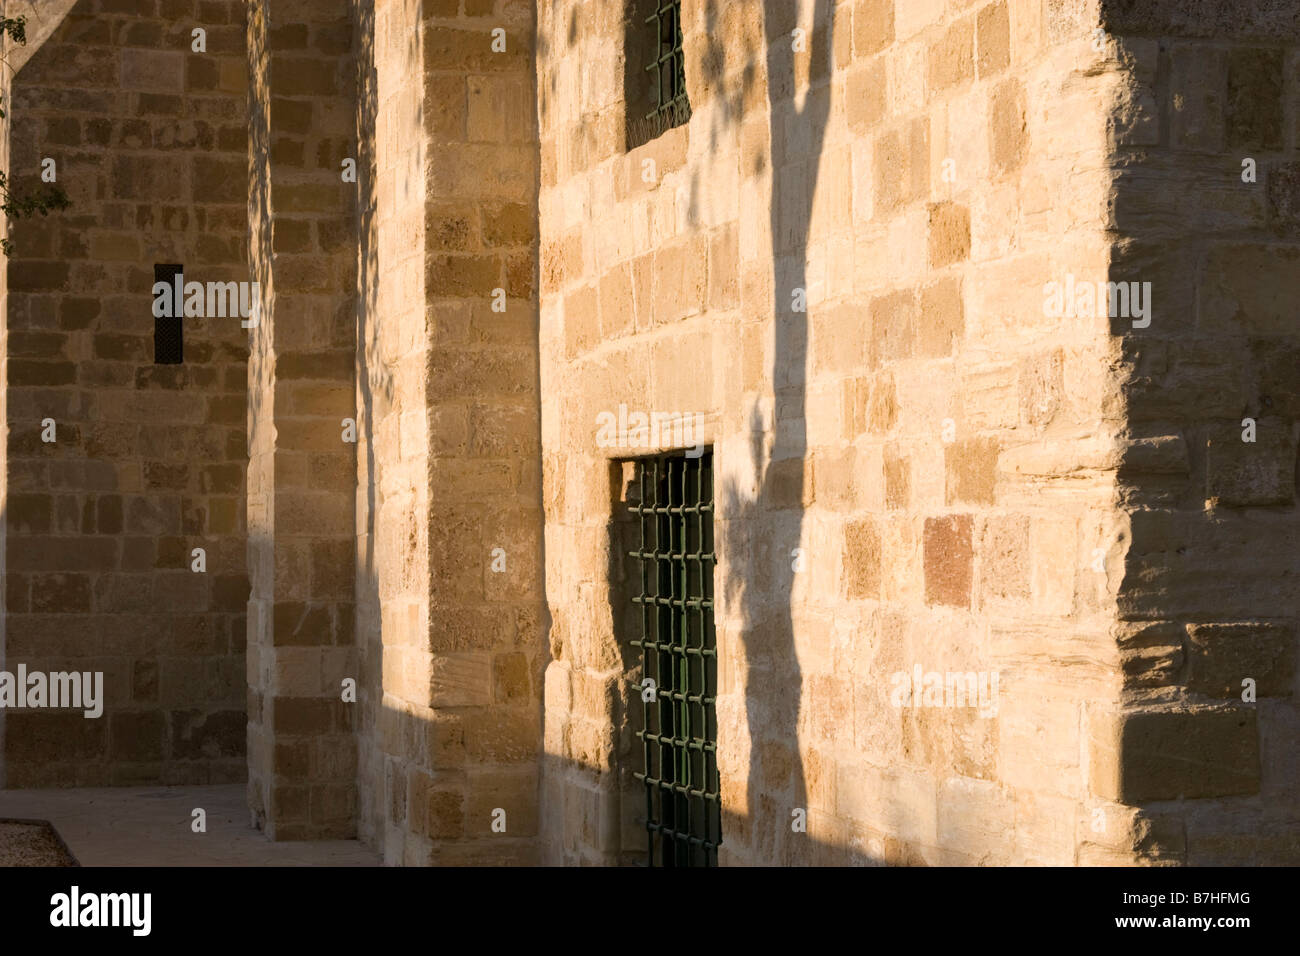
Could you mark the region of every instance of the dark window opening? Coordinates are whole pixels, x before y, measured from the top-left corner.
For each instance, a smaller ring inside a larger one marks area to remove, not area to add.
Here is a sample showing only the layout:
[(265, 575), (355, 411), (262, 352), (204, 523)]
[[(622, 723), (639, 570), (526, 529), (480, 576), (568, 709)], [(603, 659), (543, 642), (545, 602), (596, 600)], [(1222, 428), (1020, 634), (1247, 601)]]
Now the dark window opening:
[(720, 783), (716, 755), (717, 655), (714, 624), (714, 554), (712, 453), (693, 458), (679, 454), (636, 460), (631, 506), (638, 528), (632, 584), (638, 593), (631, 599), (638, 612), (640, 637), (630, 643), (642, 650), (642, 726), (636, 735), (641, 743), (641, 770), (633, 776), (644, 785), (648, 866), (716, 866), (721, 837)]
[[(183, 308), (183, 298), (169, 293), (172, 315), (158, 316), (155, 309), (154, 328), (154, 364), (181, 364), (183, 360), (183, 332), (182, 328)], [(174, 290), (176, 278), (183, 273), (183, 266), (179, 264), (154, 264), (154, 283), (164, 282)]]
[(624, 93), (626, 108), (625, 147), (631, 150), (688, 121), (692, 113), (686, 87), (680, 0), (625, 0), (624, 39), (625, 62)]

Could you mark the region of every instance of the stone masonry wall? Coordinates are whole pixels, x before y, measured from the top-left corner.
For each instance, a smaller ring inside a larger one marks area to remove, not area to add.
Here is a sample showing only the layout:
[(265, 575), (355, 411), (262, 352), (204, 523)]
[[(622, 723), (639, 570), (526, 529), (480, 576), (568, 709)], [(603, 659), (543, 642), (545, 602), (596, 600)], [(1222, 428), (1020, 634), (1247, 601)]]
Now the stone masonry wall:
[(415, 709), (427, 702), (425, 637), (429, 620), (428, 528), (421, 516), (428, 513), (428, 428), (423, 396), (427, 378), (428, 350), (424, 288), (424, 216), (426, 132), (419, 119), (425, 100), (422, 60), (421, 3), (417, 0), (357, 4), (362, 42), (359, 128), (362, 157), (360, 272), (361, 294), (357, 336), (359, 437), (357, 469), (357, 636), (360, 655), (359, 832), (362, 839), (381, 850), (390, 865), (405, 862), (408, 810), (408, 760), (420, 757), (430, 743)]
[(354, 565), (356, 267), (356, 180), (345, 178), (345, 159), (355, 160), (356, 78), (353, 25), (346, 6), (293, 0), (261, 0), (248, 7), (251, 114), (250, 268), (261, 284), (264, 314), (252, 338), (249, 380), (249, 563), (252, 586), (248, 656), (249, 803), (254, 821), (273, 839), (349, 838), (357, 834), (357, 704), (345, 698), (344, 680), (356, 681)]
[(1297, 706), (1300, 516), (1296, 507), (1297, 434), (1300, 423), (1300, 7), (1295, 3), (1183, 4), (1107, 2), (1102, 20), (1126, 75), (1112, 108), (1115, 139), (1111, 220), (1116, 240), (1110, 279), (1152, 282), (1154, 306), (1150, 328), (1123, 332), (1122, 374), (1126, 441), (1120, 475), (1129, 528), (1117, 632), (1125, 682), (1121, 705), (1091, 728), (1095, 791), (1141, 808), (1144, 859), (1194, 865), (1294, 864), (1300, 857), (1300, 712)]
[(367, 415), (357, 502), (365, 582), (359, 581), (358, 620), (366, 671), (362, 753), (363, 835), (382, 846), (387, 861), (408, 864), (535, 861), (543, 638), (536, 334), (536, 139), (531, 5), (513, 1), (393, 0), (373, 4), (372, 76), (361, 114), (374, 116), (373, 185), (363, 189), (371, 224), (363, 229), (360, 405)]
[[(8, 319), (0, 323), (0, 501), (6, 501), (8, 496), (8, 464), (7, 366), (8, 346)], [(8, 177), (10, 171), (9, 154), (9, 119), (0, 120), (0, 170)], [(4, 588), (0, 588), (0, 671), (6, 667), (7, 605), (5, 601)], [(6, 567), (7, 539), (7, 520), (0, 520), (0, 581), (4, 580)], [(11, 87), (9, 71), (0, 71), (0, 107), (8, 111)], [(8, 316), (8, 275), (5, 269), (0, 271), (0, 316)], [(0, 55), (8, 59), (12, 56), (15, 45), (6, 37), (0, 40)], [(0, 753), (3, 753), (5, 734), (5, 713), (0, 710)], [(0, 759), (0, 789), (6, 785), (6, 762)], [(9, 236), (9, 228), (7, 220), (0, 226), (0, 239)]]
[[(245, 517), (243, 503), (247, 334), (236, 318), (185, 318), (183, 365), (154, 365), (152, 301), (155, 263), (182, 263), (187, 281), (246, 281), (246, 83), (242, 5), (238, 0), (81, 0), (12, 80), (9, 129), (13, 178), (25, 188), (38, 187), (43, 158), (50, 157), (74, 205), (65, 212), (12, 225), (6, 348), (6, 669), (103, 671), (104, 716), (91, 720), (74, 711), (9, 711), (3, 761), (9, 787), (240, 781), (244, 773)], [(193, 28), (206, 29), (206, 53), (191, 52)], [(206, 573), (191, 572), (193, 548), (206, 549)], [(57, 442), (41, 441), (42, 421), (55, 420)]]
[[(686, 75), (691, 121), (626, 154), (622, 75), (623, 3), (543, 4), (539, 25), (542, 414), (548, 602), (553, 619), (545, 704), (544, 854), (553, 862), (612, 863), (644, 856), (643, 793), (626, 783), (631, 755), (625, 645), (606, 582), (625, 559), (610, 552), (611, 521), (626, 505), (616, 460), (655, 450), (597, 448), (597, 414), (619, 409), (702, 413), (715, 456), (718, 535), (719, 761), (723, 789), (723, 862), (1078, 863), (1133, 850), (1141, 835), (1137, 812), (1112, 794), (1092, 792), (1083, 727), (1119, 697), (1119, 654), (1112, 634), (1125, 531), (1115, 504), (1120, 405), (1108, 321), (1049, 317), (1043, 287), (1071, 274), (1104, 280), (1108, 267), (1109, 106), (1126, 76), (1095, 43), (1097, 4), (1002, 0), (859, 0), (836, 3), (685, 2)], [(922, 672), (997, 672), (996, 715), (963, 707), (894, 707), (893, 675)], [(791, 829), (798, 809), (807, 810), (807, 833)], [(807, 313), (795, 311), (795, 289), (806, 289)]]
[[(1300, 429), (1300, 7), (1263, 0), (683, 0), (689, 123), (646, 140), (647, 0), (58, 0), (72, 11), (0, 81), (9, 119), (0, 164), (29, 189), (49, 156), (74, 207), (10, 229), (16, 251), (0, 280), (1, 669), (104, 671), (106, 712), (0, 711), (0, 786), (235, 782), (246, 772), (252, 821), (275, 840), (361, 836), (391, 864), (639, 863), (645, 852), (628, 548), (631, 458), (675, 447), (599, 441), (602, 414), (697, 414), (715, 469), (721, 864), (1290, 864), (1300, 857), (1300, 599), (1296, 487)], [(259, 282), (259, 319), (185, 318), (185, 363), (153, 363), (152, 265), (183, 262), (187, 280)], [(943, 683), (970, 675), (992, 698), (945, 701)], [(915, 673), (942, 689), (898, 699)]]

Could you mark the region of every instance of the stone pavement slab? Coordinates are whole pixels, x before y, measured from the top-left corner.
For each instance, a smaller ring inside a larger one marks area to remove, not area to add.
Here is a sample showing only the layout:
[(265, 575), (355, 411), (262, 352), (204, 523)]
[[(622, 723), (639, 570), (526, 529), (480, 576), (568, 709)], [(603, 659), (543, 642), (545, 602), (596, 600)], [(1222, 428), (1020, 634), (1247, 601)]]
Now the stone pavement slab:
[[(380, 858), (357, 840), (272, 842), (250, 825), (243, 784), (210, 786), (123, 788), (83, 788), (48, 790), (0, 790), (0, 818), (49, 820), (82, 866), (380, 866)], [(206, 810), (206, 833), (196, 833), (191, 830), (192, 812), (197, 807)]]

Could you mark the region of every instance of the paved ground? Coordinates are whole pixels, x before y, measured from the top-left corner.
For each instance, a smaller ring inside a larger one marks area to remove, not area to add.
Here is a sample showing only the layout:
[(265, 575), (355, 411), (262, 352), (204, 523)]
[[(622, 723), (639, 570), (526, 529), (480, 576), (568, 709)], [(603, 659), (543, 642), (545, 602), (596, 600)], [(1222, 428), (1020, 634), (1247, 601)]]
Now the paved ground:
[[(44, 790), (0, 790), (0, 818), (49, 820), (82, 866), (379, 866), (380, 858), (356, 841), (271, 842), (250, 826), (244, 784), (170, 788), (99, 788)], [(195, 807), (206, 810), (207, 833), (195, 833), (191, 831), (192, 811)]]

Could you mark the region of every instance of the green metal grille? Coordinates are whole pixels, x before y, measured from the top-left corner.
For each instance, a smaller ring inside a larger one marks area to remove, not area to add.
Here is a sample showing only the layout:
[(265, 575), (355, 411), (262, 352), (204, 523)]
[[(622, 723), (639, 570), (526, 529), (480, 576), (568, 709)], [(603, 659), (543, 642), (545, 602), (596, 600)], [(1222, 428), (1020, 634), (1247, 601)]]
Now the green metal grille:
[(650, 0), (656, 4), (655, 11), (645, 22), (655, 31), (654, 45), (657, 50), (655, 60), (644, 69), (655, 72), (655, 107), (645, 118), (652, 124), (654, 136), (687, 122), (691, 113), (686, 87), (681, 22), (681, 0)]
[(632, 598), (640, 613), (641, 639), (631, 642), (642, 649), (643, 678), (652, 680), (653, 695), (642, 692), (644, 727), (637, 735), (642, 745), (643, 771), (634, 775), (645, 787), (649, 866), (715, 866), (721, 838), (720, 790), (716, 756), (717, 721), (716, 717), (717, 659), (713, 610), (714, 542), (712, 453), (698, 457), (666, 456), (637, 460), (635, 486), (638, 497), (631, 509), (639, 524), (638, 550), (628, 553), (638, 564), (640, 593)]

